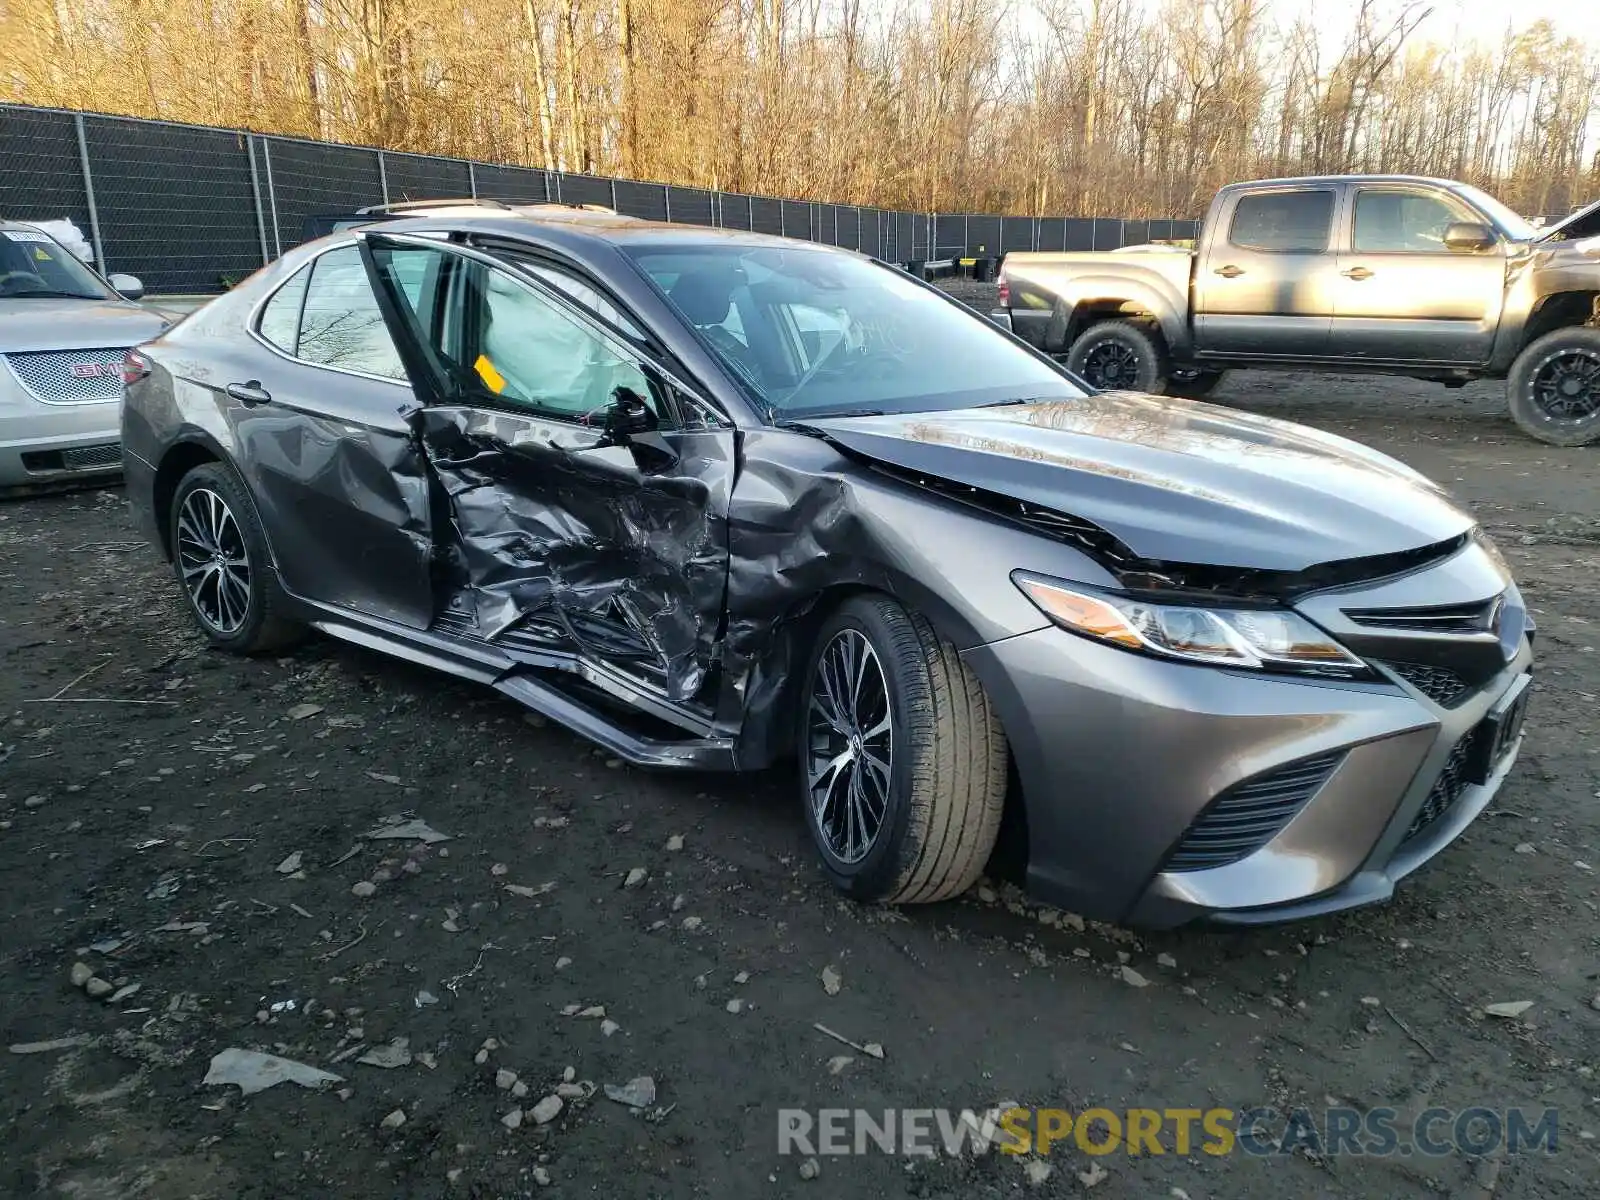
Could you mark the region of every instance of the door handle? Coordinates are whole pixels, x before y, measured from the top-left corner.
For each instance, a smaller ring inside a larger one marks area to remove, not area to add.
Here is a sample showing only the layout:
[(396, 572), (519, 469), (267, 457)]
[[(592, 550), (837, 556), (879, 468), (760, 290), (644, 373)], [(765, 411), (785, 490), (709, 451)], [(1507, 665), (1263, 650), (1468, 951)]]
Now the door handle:
[(1363, 281), (1372, 277), (1375, 273), (1367, 268), (1358, 266), (1341, 272), (1343, 276), (1356, 281)]
[(1216, 269), (1214, 273), (1220, 276), (1230, 279), (1236, 278), (1245, 274), (1244, 270), (1232, 264)]
[(248, 407), (271, 403), (273, 398), (261, 385), (259, 380), (252, 380), (245, 383), (229, 383), (224, 389), (227, 395)]

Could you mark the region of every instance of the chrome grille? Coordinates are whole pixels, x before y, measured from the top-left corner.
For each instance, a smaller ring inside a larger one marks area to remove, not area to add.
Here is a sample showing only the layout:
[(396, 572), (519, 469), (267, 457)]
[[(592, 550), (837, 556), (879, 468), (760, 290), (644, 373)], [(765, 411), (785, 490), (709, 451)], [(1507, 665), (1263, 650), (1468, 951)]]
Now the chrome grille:
[(121, 452), (119, 443), (101, 444), (67, 449), (62, 452), (63, 465), (69, 469), (80, 470), (115, 467), (121, 464)]
[(1399, 663), (1387, 663), (1388, 667), (1413, 687), (1441, 706), (1447, 708), (1453, 708), (1465, 698), (1473, 688), (1460, 674), (1446, 668), (1425, 664)]
[(1409, 632), (1461, 635), (1490, 632), (1502, 597), (1496, 596), (1486, 600), (1453, 605), (1378, 609), (1370, 608), (1345, 610), (1345, 615), (1353, 622), (1362, 626)]
[(1254, 853), (1280, 832), (1326, 781), (1345, 756), (1341, 750), (1298, 761), (1237, 784), (1221, 793), (1192, 824), (1166, 862), (1165, 871), (1193, 871), (1228, 865)]
[(1404, 840), (1409, 840), (1422, 832), (1447, 812), (1459, 799), (1469, 784), (1468, 772), (1471, 755), (1481, 731), (1475, 731), (1460, 740), (1452, 751), (1442, 771), (1408, 829)]
[(126, 351), (120, 348), (12, 353), (4, 356), (8, 365), (26, 390), (40, 401), (57, 404), (97, 403), (121, 399), (124, 389), (119, 369)]

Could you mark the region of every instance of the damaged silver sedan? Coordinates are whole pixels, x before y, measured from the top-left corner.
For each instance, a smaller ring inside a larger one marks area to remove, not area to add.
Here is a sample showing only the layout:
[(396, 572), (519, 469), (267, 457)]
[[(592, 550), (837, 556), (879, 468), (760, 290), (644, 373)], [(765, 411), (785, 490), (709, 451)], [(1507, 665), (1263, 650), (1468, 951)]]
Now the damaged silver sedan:
[(1377, 901), (1460, 834), (1512, 769), (1530, 686), (1532, 622), (1502, 560), (1465, 512), (1409, 468), (1335, 436), (1187, 401), (1092, 391), (1045, 356), (906, 274), (851, 253), (744, 233), (665, 225), (562, 209), (461, 207), (343, 232), (296, 250), (128, 359), (123, 437), (128, 487), (210, 641), (243, 654), (280, 646), (309, 627), (492, 686), (641, 766), (745, 771), (796, 761), (794, 788), (828, 877), (853, 897), (900, 902), (941, 900), (965, 890), (1000, 848), (1039, 898), (1102, 918), (1154, 925), (1277, 920)]

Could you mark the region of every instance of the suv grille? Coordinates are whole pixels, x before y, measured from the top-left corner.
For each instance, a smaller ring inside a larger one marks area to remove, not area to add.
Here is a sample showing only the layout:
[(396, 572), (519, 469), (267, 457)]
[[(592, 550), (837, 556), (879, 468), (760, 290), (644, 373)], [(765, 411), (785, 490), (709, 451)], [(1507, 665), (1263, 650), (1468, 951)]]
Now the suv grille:
[(1342, 749), (1290, 764), (1235, 785), (1218, 795), (1190, 827), (1163, 867), (1169, 871), (1191, 871), (1223, 866), (1238, 861), (1261, 848), (1285, 826), (1325, 782), (1345, 756)]
[(60, 404), (93, 403), (121, 399), (124, 390), (120, 370), (126, 350), (119, 348), (13, 353), (3, 357), (26, 390), (42, 402)]
[(1453, 749), (1442, 772), (1409, 827), (1404, 840), (1408, 841), (1422, 832), (1447, 812), (1461, 796), (1468, 785), (1468, 765), (1480, 732), (1474, 731), (1461, 739)]
[(1472, 689), (1472, 685), (1455, 672), (1445, 668), (1425, 664), (1389, 663), (1388, 667), (1412, 686), (1442, 707), (1453, 708), (1461, 702)]

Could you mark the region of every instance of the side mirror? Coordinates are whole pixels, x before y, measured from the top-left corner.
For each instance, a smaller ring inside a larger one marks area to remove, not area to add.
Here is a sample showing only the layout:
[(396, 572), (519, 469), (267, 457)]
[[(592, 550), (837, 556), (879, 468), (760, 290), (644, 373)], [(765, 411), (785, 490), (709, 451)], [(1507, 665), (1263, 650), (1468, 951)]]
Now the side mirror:
[(646, 400), (636, 392), (624, 386), (620, 386), (613, 391), (611, 403), (607, 408), (603, 428), (603, 441), (609, 445), (628, 445), (636, 436), (654, 432), (658, 427), (657, 418)]
[(138, 300), (142, 298), (145, 292), (144, 286), (139, 278), (127, 274), (117, 273), (109, 276), (107, 281), (118, 294), (129, 300)]
[(620, 446), (630, 451), (638, 468), (646, 474), (659, 473), (675, 464), (680, 456), (660, 434), (657, 416), (644, 397), (626, 386), (619, 386), (613, 391), (611, 404), (607, 408), (600, 439), (591, 449)]
[(1472, 253), (1482, 251), (1493, 247), (1497, 241), (1494, 231), (1487, 225), (1477, 222), (1454, 222), (1446, 227), (1443, 239), (1445, 247), (1452, 252)]

